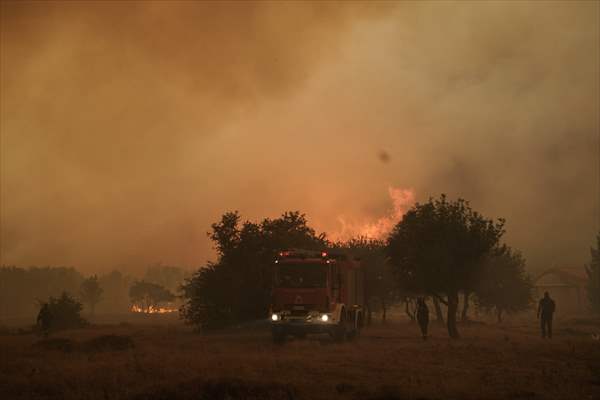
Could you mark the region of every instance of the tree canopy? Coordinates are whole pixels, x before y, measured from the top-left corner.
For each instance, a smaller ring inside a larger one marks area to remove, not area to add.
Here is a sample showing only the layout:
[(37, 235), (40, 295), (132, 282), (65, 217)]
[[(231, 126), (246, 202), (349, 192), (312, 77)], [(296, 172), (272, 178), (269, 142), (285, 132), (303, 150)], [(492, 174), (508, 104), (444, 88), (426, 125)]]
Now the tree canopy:
[(163, 265), (162, 263), (158, 263), (149, 266), (146, 270), (143, 280), (147, 282), (154, 283), (164, 287), (173, 293), (178, 293), (188, 274), (187, 271), (180, 267), (167, 265)]
[(156, 284), (143, 281), (138, 281), (133, 283), (129, 291), (131, 302), (141, 308), (144, 312), (148, 313), (155, 309), (157, 309), (161, 304), (173, 301), (175, 299), (175, 295), (165, 288)]
[(228, 212), (222, 216), (221, 221), (214, 223), (208, 235), (213, 242), (218, 255), (217, 262), (208, 264), (196, 272), (183, 286), (185, 303), (182, 309), (182, 316), (188, 323), (206, 328), (222, 326), (237, 322), (264, 318), (270, 302), (273, 262), (278, 251), (288, 248), (323, 249), (328, 245), (324, 234), (317, 235), (314, 229), (308, 226), (305, 215), (296, 211), (283, 213), (279, 218), (271, 219), (267, 218), (258, 223), (248, 221), (242, 222), (238, 212)]
[(492, 251), (485, 259), (479, 282), (475, 291), (477, 305), (481, 308), (495, 313), (499, 322), (501, 322), (503, 313), (512, 313), (524, 310), (530, 306), (533, 300), (533, 284), (525, 269), (525, 260), (520, 253), (511, 249), (507, 246), (500, 246)]
[(459, 334), (456, 325), (456, 315), (459, 291), (471, 291), (482, 270), (484, 257), (497, 245), (504, 232), (504, 220), (491, 221), (472, 209), (467, 201), (460, 199), (453, 201), (448, 200), (444, 194), (438, 199), (431, 199), (423, 204), (417, 203), (406, 213), (401, 221), (395, 226), (388, 239), (386, 249), (399, 284), (411, 291), (433, 296), (448, 305), (447, 323), (449, 335), (456, 338)]
[(94, 315), (95, 308), (97, 303), (101, 300), (103, 291), (98, 282), (98, 277), (95, 275), (84, 280), (81, 285), (80, 292), (81, 300), (90, 307), (90, 315)]

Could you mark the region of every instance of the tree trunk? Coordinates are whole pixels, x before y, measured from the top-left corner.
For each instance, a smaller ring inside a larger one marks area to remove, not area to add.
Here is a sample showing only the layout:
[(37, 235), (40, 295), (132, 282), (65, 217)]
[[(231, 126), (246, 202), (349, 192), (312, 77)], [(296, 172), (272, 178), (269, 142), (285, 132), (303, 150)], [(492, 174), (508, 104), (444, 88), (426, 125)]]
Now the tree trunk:
[(462, 322), (466, 322), (468, 319), (468, 313), (469, 303), (470, 293), (467, 291), (465, 291), (464, 294), (464, 300), (463, 307), (461, 315), (461, 320)]
[(456, 326), (456, 319), (458, 307), (458, 293), (454, 293), (448, 294), (448, 302), (447, 323), (448, 333), (451, 338), (456, 339), (460, 337)]
[(384, 298), (381, 299), (382, 315), (382, 323), (386, 324), (386, 314), (387, 310), (385, 300)]
[(405, 311), (406, 315), (410, 318), (411, 322), (414, 322), (415, 320), (415, 313), (413, 313), (410, 309), (411, 304), (411, 300), (408, 298), (406, 298), (405, 301)]
[(372, 308), (369, 302), (367, 304), (367, 325), (370, 326), (372, 322)]
[(498, 323), (502, 323), (502, 309), (498, 309), (497, 312), (497, 321)]
[(437, 322), (443, 325), (444, 323), (444, 319), (440, 303), (438, 299), (434, 296), (433, 297), (433, 301), (436, 314), (436, 316)]

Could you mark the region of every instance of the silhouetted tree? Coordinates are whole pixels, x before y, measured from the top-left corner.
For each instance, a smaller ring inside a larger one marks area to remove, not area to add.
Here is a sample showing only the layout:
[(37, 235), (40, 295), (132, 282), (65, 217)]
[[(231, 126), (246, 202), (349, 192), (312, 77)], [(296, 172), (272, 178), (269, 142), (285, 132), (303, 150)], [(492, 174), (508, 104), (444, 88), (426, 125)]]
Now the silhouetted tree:
[(109, 273), (100, 276), (98, 281), (103, 290), (103, 298), (102, 302), (98, 304), (98, 309), (100, 309), (104, 312), (118, 312), (122, 313), (129, 312), (131, 305), (129, 294), (130, 288), (134, 280), (130, 277), (125, 275), (118, 270), (114, 270)]
[(83, 302), (89, 306), (90, 310), (90, 315), (94, 316), (96, 304), (101, 300), (103, 291), (98, 282), (98, 277), (95, 275), (84, 280), (81, 285), (80, 291), (80, 295)]
[(447, 313), (447, 326), (450, 337), (457, 338), (459, 334), (456, 325), (456, 318), (459, 293), (471, 288), (477, 274), (481, 271), (483, 259), (498, 243), (503, 233), (504, 220), (493, 221), (486, 219), (472, 209), (466, 200), (448, 201), (443, 194), (438, 200), (431, 199), (425, 204), (417, 204), (407, 212), (391, 233), (387, 243), (387, 250), (399, 284), (409, 289), (435, 297), (448, 306)]
[(240, 215), (236, 212), (229, 212), (222, 216), (221, 221), (212, 225), (212, 231), (207, 234), (214, 243), (218, 258), (217, 263), (210, 263), (193, 274), (182, 287), (185, 303), (181, 310), (182, 317), (189, 323), (200, 327), (209, 328), (222, 326), (235, 322), (264, 318), (268, 309), (272, 284), (273, 262), (278, 251), (288, 248), (324, 249), (327, 243), (324, 235), (317, 236), (314, 230), (308, 226), (305, 216), (297, 212), (287, 212), (277, 219), (264, 219), (261, 223), (248, 222), (240, 223)]
[(147, 282), (158, 284), (164, 287), (173, 293), (177, 293), (180, 289), (185, 280), (188, 275), (187, 271), (180, 267), (164, 265), (160, 263), (158, 263), (148, 267), (145, 273), (143, 280)]
[(437, 323), (444, 325), (444, 319), (442, 310), (440, 302), (438, 298), (434, 296), (432, 300), (433, 300), (434, 308), (436, 315), (436, 319)]
[(59, 298), (50, 297), (48, 301), (39, 303), (40, 309), (38, 316), (36, 325), (39, 331), (46, 335), (52, 331), (67, 329), (78, 328), (86, 325), (87, 323), (81, 316), (82, 304), (65, 292), (63, 292)]
[(588, 277), (587, 292), (591, 308), (593, 312), (600, 313), (600, 232), (596, 238), (596, 248), (591, 247), (591, 260), (588, 266), (586, 264), (586, 272)]
[(141, 308), (144, 312), (149, 313), (154, 309), (159, 308), (161, 304), (173, 301), (175, 297), (170, 291), (159, 285), (143, 281), (136, 281), (131, 287), (129, 291), (131, 302)]
[(503, 313), (513, 313), (527, 309), (533, 301), (533, 284), (525, 269), (525, 261), (521, 254), (512, 250), (507, 246), (502, 246), (493, 250), (485, 259), (480, 281), (476, 293), (476, 302), (479, 307), (489, 312), (495, 312), (498, 322), (502, 321)]

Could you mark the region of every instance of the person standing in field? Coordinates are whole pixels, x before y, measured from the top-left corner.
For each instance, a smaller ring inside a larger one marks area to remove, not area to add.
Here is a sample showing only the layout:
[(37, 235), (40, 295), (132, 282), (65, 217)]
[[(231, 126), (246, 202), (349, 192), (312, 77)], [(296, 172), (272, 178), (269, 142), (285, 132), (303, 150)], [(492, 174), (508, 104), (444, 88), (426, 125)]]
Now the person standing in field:
[(423, 340), (426, 340), (428, 335), (429, 313), (428, 307), (425, 302), (424, 298), (420, 297), (417, 301), (416, 318), (420, 327), (422, 335)]
[(541, 333), (543, 338), (552, 338), (552, 325), (553, 315), (555, 311), (556, 306), (554, 300), (551, 299), (548, 292), (545, 292), (543, 298), (539, 302), (537, 314), (539, 320), (541, 316)]
[(38, 328), (44, 337), (47, 337), (49, 333), (51, 321), (51, 315), (49, 307), (47, 303), (44, 303), (41, 307), (37, 317), (37, 324)]

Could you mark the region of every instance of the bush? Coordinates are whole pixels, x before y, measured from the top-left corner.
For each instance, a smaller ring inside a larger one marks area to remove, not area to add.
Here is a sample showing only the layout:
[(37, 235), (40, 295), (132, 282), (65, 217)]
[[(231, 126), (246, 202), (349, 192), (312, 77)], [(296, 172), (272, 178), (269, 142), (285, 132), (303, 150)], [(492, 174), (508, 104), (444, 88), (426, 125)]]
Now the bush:
[(58, 298), (50, 297), (48, 301), (40, 303), (40, 310), (38, 314), (36, 326), (37, 330), (46, 336), (52, 331), (67, 329), (79, 328), (87, 325), (87, 322), (81, 316), (82, 304), (77, 301), (65, 292)]

